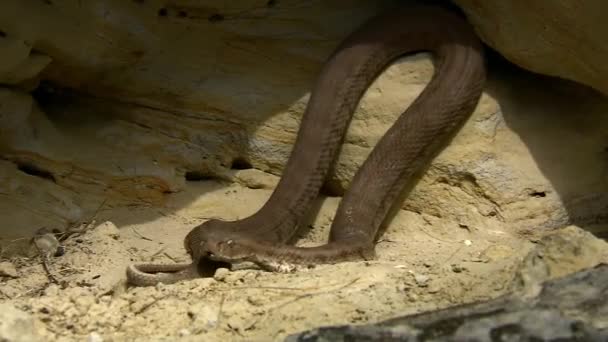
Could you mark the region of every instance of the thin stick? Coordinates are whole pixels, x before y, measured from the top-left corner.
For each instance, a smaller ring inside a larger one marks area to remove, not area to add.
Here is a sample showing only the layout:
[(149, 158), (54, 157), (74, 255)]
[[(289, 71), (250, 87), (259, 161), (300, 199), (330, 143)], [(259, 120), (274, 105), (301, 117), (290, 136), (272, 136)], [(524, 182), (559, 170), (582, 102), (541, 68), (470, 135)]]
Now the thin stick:
[(283, 303), (273, 308), (272, 309), (272, 310), (276, 310), (288, 305), (305, 298), (309, 298), (315, 296), (331, 293), (339, 291), (345, 288), (350, 286), (359, 280), (361, 278), (354, 278), (354, 279), (343, 285), (335, 289), (320, 292), (310, 293), (300, 295), (293, 299)]
[(45, 256), (43, 256), (42, 259), (43, 259), (42, 264), (45, 271), (50, 282), (57, 284), (59, 283), (57, 279), (51, 272), (50, 266), (49, 263), (49, 258)]
[(142, 239), (149, 241), (155, 241), (152, 239), (147, 237), (142, 235), (142, 234), (138, 232), (136, 228), (132, 227), (132, 231)]
[(140, 314), (142, 313), (161, 300), (165, 299), (169, 297), (169, 295), (167, 295), (157, 298), (153, 301), (145, 305), (134, 313), (136, 315)]
[(178, 262), (177, 258), (175, 258), (168, 253), (166, 252), (161, 253), (169, 259), (176, 263)]
[(157, 256), (164, 252), (164, 251), (166, 248), (166, 246), (161, 247), (157, 252), (156, 252), (149, 257), (152, 258), (152, 259)]
[(425, 230), (424, 228), (420, 227), (420, 230), (427, 235), (432, 238), (436, 240), (452, 244), (457, 243), (461, 242), (459, 241), (452, 241), (446, 240), (436, 237)]
[(280, 304), (274, 307), (268, 309), (265, 313), (261, 318), (255, 320), (250, 324), (248, 328), (250, 328), (262, 322), (269, 317), (270, 313), (291, 304), (306, 298), (309, 298), (320, 295), (327, 294), (339, 291), (347, 287), (352, 285), (361, 278), (357, 277), (345, 284), (344, 284), (337, 288), (330, 290), (318, 292), (310, 293), (299, 295), (294, 298)]
[(218, 311), (217, 322), (216, 326), (219, 327), (220, 327), (221, 321), (221, 319), (223, 315), (223, 310), (225, 299), (225, 293), (222, 293), (221, 300), (220, 298), (220, 303)]

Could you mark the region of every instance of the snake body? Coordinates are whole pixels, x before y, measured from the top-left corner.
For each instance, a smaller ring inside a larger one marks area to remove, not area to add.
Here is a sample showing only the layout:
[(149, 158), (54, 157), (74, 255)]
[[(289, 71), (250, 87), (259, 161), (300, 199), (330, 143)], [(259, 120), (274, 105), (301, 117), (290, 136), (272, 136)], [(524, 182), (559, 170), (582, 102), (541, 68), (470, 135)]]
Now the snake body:
[[(238, 221), (210, 220), (194, 228), (186, 237), (184, 243), (193, 260), (192, 264), (162, 265), (133, 265), (126, 270), (129, 281), (135, 285), (150, 285), (160, 282), (168, 283), (199, 276), (197, 266), (207, 260), (230, 262), (251, 261), (268, 270), (282, 270), (293, 265), (331, 263), (355, 259), (368, 259), (374, 257), (374, 243), (379, 227), (412, 175), (419, 170), (474, 109), (481, 95), (485, 79), (485, 70), (482, 45), (467, 22), (458, 15), (440, 7), (419, 5), (397, 8), (373, 18), (353, 33), (338, 47), (325, 64), (312, 91), (293, 149), (280, 181), (269, 199), (256, 214)], [(304, 248), (286, 244), (296, 234), (298, 222), (310, 208), (336, 156), (355, 109), (370, 84), (394, 60), (406, 54), (421, 51), (428, 51), (434, 56), (435, 73), (428, 85), (379, 141), (353, 179), (339, 206), (331, 227), (329, 242), (323, 246)], [(145, 272), (169, 272), (153, 274)]]

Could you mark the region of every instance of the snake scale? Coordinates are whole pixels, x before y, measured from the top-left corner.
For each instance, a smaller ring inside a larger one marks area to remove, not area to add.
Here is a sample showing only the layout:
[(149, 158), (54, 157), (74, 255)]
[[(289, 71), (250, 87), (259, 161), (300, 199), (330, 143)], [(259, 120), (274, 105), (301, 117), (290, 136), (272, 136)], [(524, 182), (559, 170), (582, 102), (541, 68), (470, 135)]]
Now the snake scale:
[[(373, 258), (375, 238), (380, 226), (407, 183), (471, 114), (481, 96), (486, 76), (482, 45), (467, 22), (459, 15), (441, 7), (426, 5), (398, 7), (372, 18), (343, 41), (326, 62), (312, 90), (293, 149), (278, 185), (263, 207), (252, 216), (236, 221), (209, 220), (196, 227), (186, 236), (184, 244), (192, 259), (192, 264), (157, 265), (153, 264), (130, 265), (127, 270), (128, 282), (137, 286), (153, 285), (159, 282), (168, 283), (199, 277), (201, 263), (217, 261), (234, 263), (248, 261), (272, 271), (288, 270), (294, 266)], [(390, 64), (403, 55), (423, 51), (431, 52), (436, 70), (431, 80), (419, 96), (401, 115), (376, 145), (353, 179), (338, 208), (332, 224), (328, 244), (316, 247), (297, 247), (287, 244), (296, 233), (298, 224), (317, 196), (330, 167), (336, 157), (353, 114), (361, 98), (374, 79)]]

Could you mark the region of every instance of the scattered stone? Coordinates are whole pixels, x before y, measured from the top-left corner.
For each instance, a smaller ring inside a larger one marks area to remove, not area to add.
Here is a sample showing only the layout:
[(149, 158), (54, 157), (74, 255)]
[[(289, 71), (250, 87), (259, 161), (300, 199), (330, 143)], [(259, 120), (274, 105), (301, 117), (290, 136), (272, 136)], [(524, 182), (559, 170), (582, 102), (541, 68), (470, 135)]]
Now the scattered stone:
[(101, 335), (95, 332), (91, 332), (88, 336), (87, 338), (87, 342), (103, 342), (104, 340), (101, 336)]
[(414, 274), (414, 279), (419, 287), (424, 287), (428, 286), (428, 283), (430, 279), (430, 277), (426, 275), (420, 274)]
[(49, 284), (44, 291), (44, 295), (49, 297), (58, 296), (60, 291), (60, 287), (56, 284)]
[[(424, 340), (424, 336), (433, 336), (434, 340), (473, 341), (516, 340), (571, 340), (592, 341), (608, 339), (608, 298), (604, 295), (608, 290), (608, 243), (577, 227), (571, 226), (553, 232), (542, 238), (521, 264), (518, 279), (514, 283), (512, 293), (492, 300), (425, 313), (402, 317), (372, 325), (362, 326), (341, 326), (322, 328), (290, 336), (286, 341), (311, 341), (342, 340), (357, 341), (382, 340), (404, 340), (413, 341)], [(419, 286), (427, 283), (428, 277), (410, 271)], [(488, 253), (502, 258), (508, 248), (498, 248), (496, 253)], [(406, 298), (411, 302), (416, 302), (419, 296), (409, 291)], [(427, 293), (439, 292), (439, 287), (428, 286)], [(451, 265), (453, 272), (461, 266)]]
[(255, 306), (261, 306), (263, 305), (265, 301), (263, 296), (257, 295), (251, 295), (247, 297), (247, 301), (252, 305)]
[(40, 254), (43, 258), (48, 258), (56, 254), (60, 245), (55, 235), (45, 230), (41, 230), (34, 238), (34, 243)]
[(217, 327), (220, 309), (219, 307), (219, 303), (217, 303), (217, 306), (206, 303), (197, 303), (190, 306), (188, 310), (188, 315), (192, 321), (191, 325), (197, 327), (197, 329), (212, 329)]
[(428, 287), (427, 292), (431, 294), (433, 294), (438, 293), (441, 289), (436, 285), (432, 285)]
[(44, 336), (46, 332), (42, 323), (30, 315), (8, 304), (0, 304), (0, 341), (7, 342), (30, 342), (43, 341), (47, 340)]
[(13, 263), (6, 261), (2, 262), (0, 262), (0, 277), (3, 277), (18, 278), (18, 272), (16, 268)]
[(120, 238), (120, 231), (112, 222), (106, 221), (96, 227), (95, 228), (95, 233), (98, 235), (103, 235), (113, 238), (111, 239), (116, 239)]
[(250, 168), (252, 169), (238, 170), (231, 170), (233, 174), (229, 174), (229, 178), (233, 181), (235, 181), (249, 188), (254, 189), (274, 189), (279, 179), (277, 176), (256, 169)]
[(604, 295), (608, 289), (608, 263), (600, 266), (575, 273), (567, 277), (547, 282), (542, 285), (542, 291), (532, 300), (515, 293), (489, 301), (476, 303), (419, 314), (400, 317), (375, 324), (359, 326), (340, 326), (320, 328), (288, 336), (285, 342), (308, 341), (369, 341), (373, 340), (396, 341), (424, 341), (431, 335), (433, 341), (602, 341), (608, 340), (608, 321), (606, 314), (608, 310), (608, 297)]
[(497, 244), (489, 247), (479, 254), (479, 259), (483, 261), (481, 262), (498, 261), (503, 260), (508, 258), (512, 256), (514, 252), (513, 248), (509, 247), (509, 246)]
[(215, 273), (213, 277), (216, 281), (226, 281), (226, 276), (227, 278), (230, 273), (230, 270), (226, 268), (218, 268), (215, 272)]
[(466, 267), (460, 265), (452, 264), (451, 267), (452, 272), (456, 273), (460, 273), (466, 270)]
[(532, 295), (539, 290), (542, 282), (566, 275), (581, 269), (593, 267), (601, 263), (608, 263), (608, 243), (596, 237), (592, 234), (575, 226), (569, 226), (553, 232), (540, 239), (533, 250), (527, 255), (519, 267), (514, 285), (514, 289), (525, 288)]
[(490, 260), (488, 258), (484, 258), (474, 257), (470, 259), (471, 262), (480, 263), (488, 263)]

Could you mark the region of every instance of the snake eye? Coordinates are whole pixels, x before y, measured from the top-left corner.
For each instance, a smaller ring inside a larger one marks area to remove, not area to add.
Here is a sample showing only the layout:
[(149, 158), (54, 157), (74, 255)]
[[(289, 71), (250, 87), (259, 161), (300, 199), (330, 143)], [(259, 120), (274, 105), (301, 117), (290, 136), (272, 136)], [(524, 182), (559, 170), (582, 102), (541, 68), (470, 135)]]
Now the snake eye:
[(229, 247), (230, 246), (235, 242), (232, 240), (227, 240), (226, 243)]

